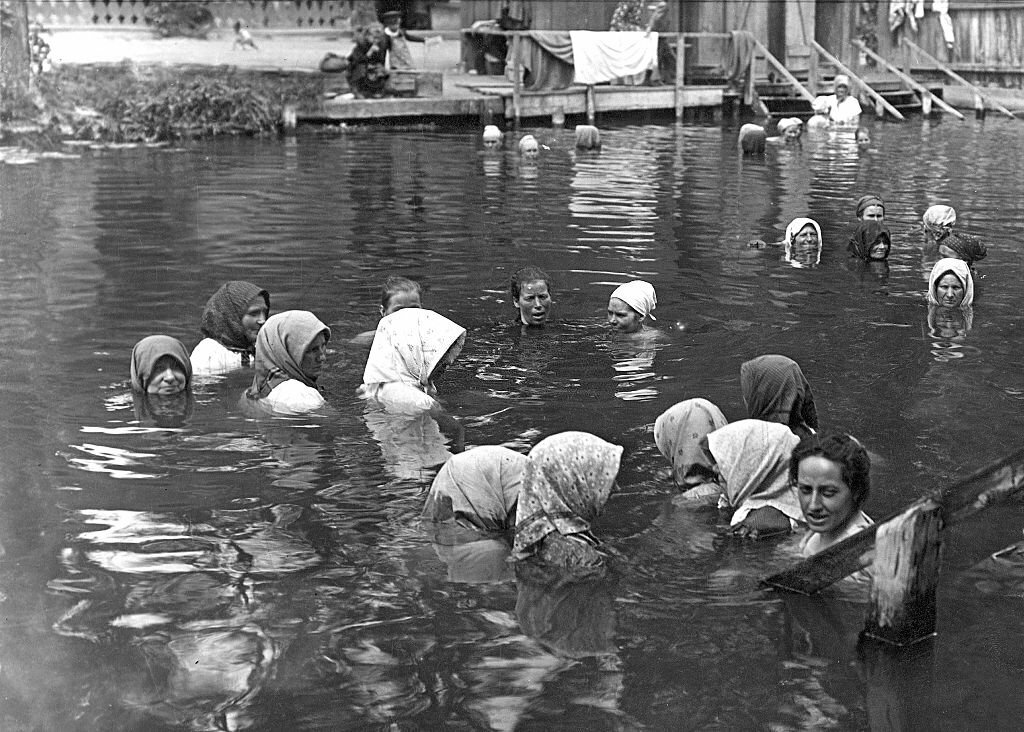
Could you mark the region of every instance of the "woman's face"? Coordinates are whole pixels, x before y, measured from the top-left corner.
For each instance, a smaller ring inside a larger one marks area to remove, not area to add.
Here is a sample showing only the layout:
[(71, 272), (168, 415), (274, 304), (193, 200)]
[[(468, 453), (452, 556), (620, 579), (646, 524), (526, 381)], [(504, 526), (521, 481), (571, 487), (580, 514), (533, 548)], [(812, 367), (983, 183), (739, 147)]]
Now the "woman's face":
[(856, 134), (856, 141), (858, 145), (867, 145), (871, 143), (870, 133), (865, 130), (858, 130)]
[(842, 102), (849, 94), (849, 88), (845, 85), (841, 85), (836, 86), (835, 93), (837, 102)]
[(146, 388), (147, 393), (159, 395), (173, 395), (181, 392), (186, 388), (187, 378), (183, 367), (176, 359), (168, 355), (160, 357), (157, 361)]
[(939, 304), (945, 307), (958, 307), (961, 303), (965, 295), (965, 289), (963, 284), (957, 276), (951, 272), (947, 272), (940, 277), (935, 287), (935, 297)]
[(314, 339), (307, 348), (303, 356), (300, 366), (301, 370), (310, 380), (315, 381), (321, 373), (322, 367), (326, 360), (326, 337), (322, 331)]
[(856, 507), (852, 491), (842, 478), (841, 464), (819, 455), (814, 455), (801, 460), (798, 467), (797, 490), (802, 512), (810, 530), (819, 533), (829, 534), (842, 530), (855, 513)]
[(818, 252), (818, 237), (817, 232), (813, 226), (808, 224), (801, 229), (794, 238), (791, 256), (798, 261), (806, 263), (812, 263), (816, 260)]
[(520, 313), (522, 323), (531, 326), (540, 326), (546, 322), (552, 302), (547, 283), (541, 280), (523, 283), (521, 286), (520, 293), (515, 303)]
[(635, 333), (643, 328), (643, 317), (635, 310), (619, 298), (614, 297), (610, 298), (607, 310), (607, 322), (614, 330), (624, 333)]
[(269, 312), (266, 302), (262, 296), (259, 296), (250, 302), (246, 312), (242, 317), (242, 325), (245, 331), (247, 338), (251, 344), (255, 344), (260, 329), (267, 319)]
[(784, 139), (789, 140), (796, 140), (800, 138), (802, 131), (802, 125), (792, 125), (787, 127), (783, 134)]
[(880, 222), (884, 220), (884, 208), (879, 205), (869, 205), (863, 210), (861, 217), (862, 220), (874, 220)]
[(875, 260), (883, 260), (887, 258), (890, 250), (890, 240), (884, 236), (879, 236), (871, 246), (869, 252), (870, 259)]
[(420, 292), (413, 290), (399, 290), (390, 296), (387, 307), (381, 306), (381, 316), (389, 315), (399, 310), (407, 308), (421, 308)]

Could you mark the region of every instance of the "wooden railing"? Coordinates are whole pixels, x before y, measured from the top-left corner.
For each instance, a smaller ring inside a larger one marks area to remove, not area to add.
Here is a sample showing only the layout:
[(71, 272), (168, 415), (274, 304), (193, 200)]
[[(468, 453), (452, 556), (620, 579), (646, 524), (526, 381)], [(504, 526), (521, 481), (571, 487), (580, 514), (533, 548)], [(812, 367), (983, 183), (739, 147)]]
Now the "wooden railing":
[(859, 85), (875, 103), (876, 113), (881, 117), (884, 110), (900, 121), (905, 121), (904, 115), (886, 100), (866, 82), (845, 65), (836, 57), (815, 41), (811, 41), (811, 48), (831, 63), (840, 71), (848, 76), (855, 83)]
[(956, 82), (970, 89), (974, 95), (975, 107), (983, 116), (986, 101), (995, 109), (1012, 118), (1017, 118), (1010, 110), (987, 97), (979, 88), (972, 84), (952, 70), (944, 63), (927, 52), (911, 40), (903, 36), (900, 41), (906, 49), (912, 50)]
[(864, 42), (855, 38), (851, 43), (860, 50), (895, 75), (909, 87), (920, 94), (922, 105), (922, 113), (927, 116), (931, 113), (931, 106), (933, 102), (942, 109), (963, 121), (965, 118), (962, 113), (952, 107), (943, 100), (937, 97), (929, 90), (915, 80), (907, 73), (901, 71), (880, 55), (871, 50)]

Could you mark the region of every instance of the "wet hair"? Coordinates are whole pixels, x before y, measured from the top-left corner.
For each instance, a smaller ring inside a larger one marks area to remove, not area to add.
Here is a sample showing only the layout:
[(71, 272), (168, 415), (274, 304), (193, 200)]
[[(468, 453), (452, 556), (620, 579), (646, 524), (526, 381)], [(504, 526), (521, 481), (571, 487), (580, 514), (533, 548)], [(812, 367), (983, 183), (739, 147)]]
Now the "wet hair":
[(790, 479), (793, 484), (797, 483), (800, 462), (806, 458), (818, 456), (840, 465), (842, 481), (850, 488), (856, 508), (860, 509), (867, 499), (870, 491), (870, 458), (864, 446), (855, 438), (848, 434), (833, 432), (823, 432), (809, 435), (802, 438), (792, 451), (789, 468)]
[(546, 272), (539, 268), (531, 265), (523, 267), (515, 271), (512, 276), (510, 282), (510, 291), (514, 300), (518, 301), (521, 293), (522, 285), (529, 282), (542, 281), (546, 284), (550, 291), (552, 285), (550, 276)]
[(413, 280), (401, 276), (389, 275), (384, 282), (381, 293), (381, 306), (386, 309), (389, 305), (391, 298), (399, 292), (415, 292), (419, 295), (422, 291), (420, 284)]

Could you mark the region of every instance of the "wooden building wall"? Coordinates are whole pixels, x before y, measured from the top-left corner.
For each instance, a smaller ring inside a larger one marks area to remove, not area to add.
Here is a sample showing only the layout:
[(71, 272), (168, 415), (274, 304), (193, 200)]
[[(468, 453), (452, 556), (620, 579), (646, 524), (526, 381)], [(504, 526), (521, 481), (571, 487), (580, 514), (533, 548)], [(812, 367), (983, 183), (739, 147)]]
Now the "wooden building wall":
[[(528, 10), (532, 19), (531, 30), (584, 30), (603, 31), (608, 30), (612, 16), (619, 0), (521, 0), (515, 5), (524, 5)], [(502, 0), (461, 0), (462, 16), (462, 25), (465, 29), (478, 20), (497, 19), (501, 13)], [(686, 0), (669, 0), (669, 10), (656, 27), (666, 31), (678, 30), (681, 5), (692, 4)]]

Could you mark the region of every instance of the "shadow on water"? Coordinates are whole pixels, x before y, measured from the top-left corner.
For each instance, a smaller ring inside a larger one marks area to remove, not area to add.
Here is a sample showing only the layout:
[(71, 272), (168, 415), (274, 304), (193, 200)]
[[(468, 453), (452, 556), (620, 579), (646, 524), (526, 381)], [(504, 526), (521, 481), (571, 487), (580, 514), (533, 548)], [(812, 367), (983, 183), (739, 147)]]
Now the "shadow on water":
[[(858, 150), (846, 133), (808, 134), (799, 148), (771, 148), (762, 159), (737, 158), (734, 129), (706, 126), (625, 126), (603, 130), (600, 153), (578, 153), (570, 130), (533, 129), (542, 155), (525, 163), (507, 138), (504, 150), (483, 154), (475, 132), (354, 128), (329, 139), (216, 141), (177, 150), (104, 151), (74, 159), (0, 168), (2, 351), (0, 498), (0, 729), (464, 728), (739, 729), (873, 728), (899, 686), (886, 660), (856, 654), (862, 604), (839, 597), (806, 606), (762, 590), (756, 581), (796, 556), (792, 539), (758, 545), (727, 540), (719, 513), (679, 507), (649, 431), (657, 415), (679, 400), (703, 395), (734, 419), (744, 415), (737, 382), (740, 362), (766, 352), (797, 359), (812, 384), (822, 423), (856, 433), (876, 456), (868, 513), (879, 517), (935, 486), (1003, 456), (1024, 432), (1019, 354), (1019, 245), (1010, 233), (1022, 229), (1019, 129), (1003, 120), (958, 124), (921, 120), (874, 127), (874, 149)], [(424, 303), (468, 329), (467, 347), (439, 385), (440, 399), (466, 426), (466, 445), (503, 444), (524, 452), (550, 433), (579, 428), (626, 446), (618, 485), (596, 530), (620, 556), (603, 579), (584, 583), (512, 575), (501, 541), (467, 549), (434, 545), (417, 524), (424, 493), (451, 443), (428, 425), (375, 425), (355, 395), (367, 352), (349, 339), (376, 326), (381, 284), (387, 273), (422, 282)], [(146, 333), (167, 333), (195, 346), (203, 303), (228, 279), (246, 279), (270, 290), (272, 311), (309, 308), (333, 329), (322, 388), (331, 410), (324, 418), (254, 417), (239, 400), (250, 375), (196, 381), (191, 400), (177, 405), (132, 399), (127, 383), (130, 346)], [(951, 539), (933, 655), (915, 671), (926, 688), (910, 702), (940, 728), (1005, 728), (1020, 718), (1016, 555), (977, 562), (1020, 537), (1022, 506), (1013, 503)], [(928, 311), (923, 296), (929, 270), (917, 222), (933, 202), (955, 205), (960, 226), (986, 241), (990, 255), (978, 264), (982, 290), (970, 321)], [(845, 255), (855, 200), (868, 191), (883, 196), (894, 244), (888, 267), (854, 267)], [(657, 319), (641, 337), (614, 336), (604, 327), (606, 300), (617, 283), (646, 278), (658, 289)], [(516, 327), (508, 277), (526, 263), (552, 274), (553, 322), (540, 332)], [(792, 218), (803, 214), (821, 222), (824, 245), (820, 266), (792, 269), (774, 248), (749, 250), (748, 240), (777, 241)], [(406, 465), (409, 442), (432, 446)]]

